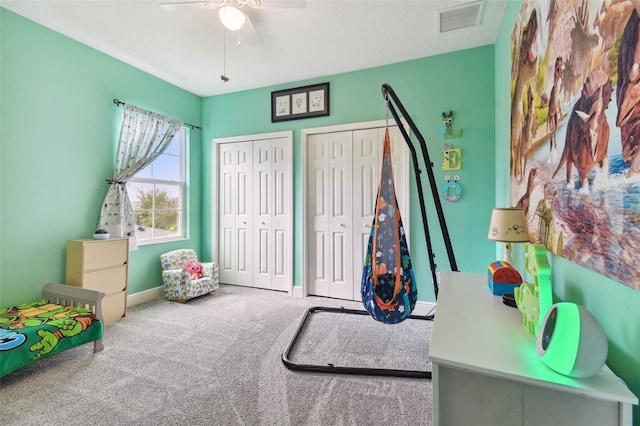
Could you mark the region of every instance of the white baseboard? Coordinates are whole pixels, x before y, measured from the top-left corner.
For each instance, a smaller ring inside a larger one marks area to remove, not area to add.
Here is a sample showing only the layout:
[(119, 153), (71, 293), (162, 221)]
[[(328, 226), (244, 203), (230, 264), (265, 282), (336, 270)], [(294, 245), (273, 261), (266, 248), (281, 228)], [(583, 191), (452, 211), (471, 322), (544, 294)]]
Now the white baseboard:
[(414, 315), (427, 315), (432, 313), (434, 312), (437, 305), (433, 302), (429, 302), (417, 301), (413, 312), (411, 313)]
[(291, 294), (294, 297), (303, 297), (302, 294), (302, 286), (293, 286)]
[(164, 297), (164, 293), (163, 286), (159, 286), (154, 288), (131, 294), (127, 296), (127, 306), (133, 306), (152, 301)]

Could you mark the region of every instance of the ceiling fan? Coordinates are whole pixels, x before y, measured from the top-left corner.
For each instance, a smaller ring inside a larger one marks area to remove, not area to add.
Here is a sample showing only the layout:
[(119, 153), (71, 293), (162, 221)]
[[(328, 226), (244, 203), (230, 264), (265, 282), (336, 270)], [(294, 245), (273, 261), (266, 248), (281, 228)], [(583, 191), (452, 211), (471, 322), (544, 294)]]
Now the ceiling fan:
[(262, 40), (250, 19), (241, 9), (245, 5), (253, 9), (282, 8), (302, 8), (306, 7), (306, 0), (229, 0), (213, 0), (209, 1), (180, 1), (168, 2), (164, 1), (160, 2), (160, 7), (169, 11), (185, 11), (215, 9), (219, 9), (219, 18), (225, 28), (231, 31), (237, 31), (242, 30), (243, 38), (250, 44), (260, 44)]
[[(268, 0), (264, 3), (263, 0), (227, 0), (193, 1), (188, 0), (186, 1), (176, 1), (172, 2), (162, 1), (158, 4), (164, 9), (170, 11), (188, 11), (197, 10), (218, 9), (220, 21), (227, 30), (239, 32), (238, 45), (241, 39), (249, 44), (256, 45), (262, 43), (262, 39), (255, 28), (249, 17), (239, 9), (246, 5), (253, 9), (278, 8), (302, 8), (306, 7), (306, 0)], [(225, 83), (229, 81), (229, 77), (226, 74), (226, 40), (224, 43), (224, 59), (223, 72), (220, 78)]]

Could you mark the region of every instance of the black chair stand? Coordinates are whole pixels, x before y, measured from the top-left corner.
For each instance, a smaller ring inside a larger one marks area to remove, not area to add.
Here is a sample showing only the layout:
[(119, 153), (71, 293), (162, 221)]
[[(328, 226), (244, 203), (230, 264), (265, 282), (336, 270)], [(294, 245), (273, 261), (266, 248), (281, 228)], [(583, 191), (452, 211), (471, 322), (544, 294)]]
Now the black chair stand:
[[(418, 141), (420, 146), (423, 160), (426, 169), (435, 206), (450, 265), (452, 271), (458, 271), (457, 265), (451, 243), (433, 170), (433, 163), (429, 157), (426, 142), (402, 104), (393, 90), (388, 84), (382, 84), (382, 93), (388, 109), (395, 120), (411, 153), (413, 166), (420, 204), (422, 220), (429, 258), (432, 279), (436, 301), (438, 295), (437, 266), (428, 227), (422, 182), (420, 176), (421, 172), (416, 150), (410, 137), (405, 128), (401, 124), (400, 117), (394, 105), (395, 104)], [(283, 363), (290, 370), (324, 373), (361, 375), (431, 379), (433, 373), (429, 371), (423, 371), (361, 367), (339, 366), (329, 363), (320, 365), (316, 364), (304, 364), (292, 362), (289, 357), (307, 321), (312, 314), (319, 312), (327, 312), (352, 315), (370, 315), (366, 310), (358, 310), (315, 306), (306, 310), (294, 335), (282, 356)], [(433, 315), (420, 316), (410, 315), (407, 319), (428, 320), (433, 320)]]

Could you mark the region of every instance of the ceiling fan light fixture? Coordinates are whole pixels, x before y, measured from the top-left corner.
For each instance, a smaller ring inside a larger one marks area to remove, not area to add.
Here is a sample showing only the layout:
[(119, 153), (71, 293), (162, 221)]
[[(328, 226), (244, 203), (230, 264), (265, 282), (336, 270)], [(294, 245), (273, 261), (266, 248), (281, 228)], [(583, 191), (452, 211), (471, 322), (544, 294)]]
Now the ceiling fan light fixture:
[(219, 16), (221, 21), (225, 28), (232, 31), (236, 31), (240, 29), (244, 24), (246, 20), (246, 15), (238, 9), (232, 6), (225, 6), (219, 9)]

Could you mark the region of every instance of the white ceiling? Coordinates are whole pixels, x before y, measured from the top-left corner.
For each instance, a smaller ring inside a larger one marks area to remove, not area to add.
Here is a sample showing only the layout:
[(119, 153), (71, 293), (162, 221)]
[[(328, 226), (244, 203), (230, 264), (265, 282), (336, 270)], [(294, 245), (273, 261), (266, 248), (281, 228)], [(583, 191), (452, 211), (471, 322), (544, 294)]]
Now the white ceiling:
[[(173, 12), (161, 8), (158, 1), (138, 0), (118, 1), (0, 0), (1, 6), (197, 95), (208, 96), (280, 84), (357, 70), (495, 43), (508, 0), (486, 0), (480, 25), (438, 34), (437, 11), (469, 3), (475, 0), (308, 0), (304, 8), (268, 8), (253, 10), (245, 6), (241, 9), (249, 16), (263, 41), (259, 45), (238, 44), (238, 33), (226, 32), (226, 67), (223, 28), (214, 9)], [(224, 73), (231, 79), (224, 83), (219, 76)], [(279, 0), (262, 0), (265, 5)]]

